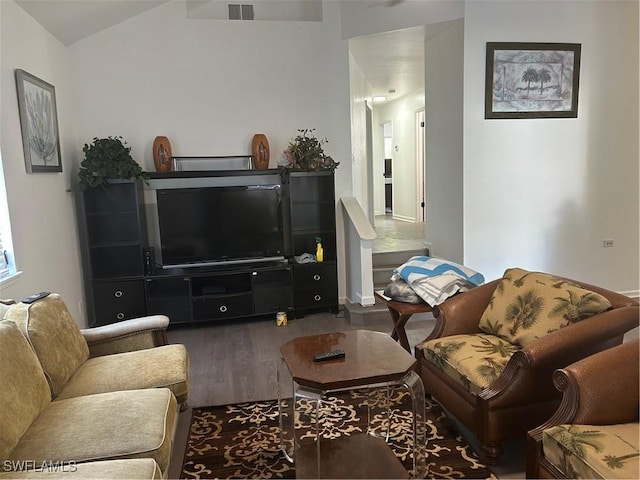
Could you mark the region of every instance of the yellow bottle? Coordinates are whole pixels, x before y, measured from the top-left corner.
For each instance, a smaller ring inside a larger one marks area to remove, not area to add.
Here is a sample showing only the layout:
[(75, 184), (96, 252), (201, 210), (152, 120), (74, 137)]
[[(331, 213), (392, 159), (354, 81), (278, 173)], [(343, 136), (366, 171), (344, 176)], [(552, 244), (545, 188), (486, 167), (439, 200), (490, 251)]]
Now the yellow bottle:
[(316, 261), (319, 262), (323, 262), (323, 249), (322, 245), (321, 240), (320, 238), (316, 238), (317, 247), (316, 250)]

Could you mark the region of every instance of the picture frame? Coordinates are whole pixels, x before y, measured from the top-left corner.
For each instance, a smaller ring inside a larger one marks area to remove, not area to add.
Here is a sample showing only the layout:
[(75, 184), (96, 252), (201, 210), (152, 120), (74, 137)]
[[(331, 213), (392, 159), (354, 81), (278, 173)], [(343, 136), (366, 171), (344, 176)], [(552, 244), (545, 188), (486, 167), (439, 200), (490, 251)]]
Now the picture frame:
[(485, 115), (485, 119), (562, 118), (578, 118), (578, 98), (581, 48), (581, 44), (567, 43), (495, 42), (486, 42)]
[(62, 164), (57, 116), (57, 110), (54, 86), (21, 69), (16, 69), (15, 74), (18, 98), (18, 104), (26, 169), (27, 173), (62, 172)]

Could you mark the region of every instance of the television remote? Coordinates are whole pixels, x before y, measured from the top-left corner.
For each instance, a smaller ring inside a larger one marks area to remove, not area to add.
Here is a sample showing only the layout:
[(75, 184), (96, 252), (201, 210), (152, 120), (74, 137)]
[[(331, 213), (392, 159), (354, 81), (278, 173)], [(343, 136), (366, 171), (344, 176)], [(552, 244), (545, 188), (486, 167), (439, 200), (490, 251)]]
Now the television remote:
[(335, 350), (327, 352), (323, 353), (317, 354), (314, 357), (314, 361), (318, 362), (335, 359), (339, 358), (343, 358), (345, 356), (345, 352), (342, 350)]
[(43, 291), (32, 295), (25, 298), (21, 300), (21, 302), (26, 304), (30, 304), (42, 298), (48, 297), (47, 296), (51, 293), (47, 291)]

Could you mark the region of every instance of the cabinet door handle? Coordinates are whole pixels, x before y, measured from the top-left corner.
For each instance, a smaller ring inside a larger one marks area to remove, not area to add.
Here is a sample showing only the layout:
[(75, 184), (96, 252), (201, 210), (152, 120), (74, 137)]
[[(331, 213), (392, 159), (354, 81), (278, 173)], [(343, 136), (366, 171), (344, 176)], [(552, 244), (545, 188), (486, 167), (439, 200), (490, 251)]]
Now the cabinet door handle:
[(321, 300), (321, 296), (318, 294), (317, 293), (314, 297), (314, 300), (318, 302), (319, 301)]
[(318, 274), (315, 274), (313, 277), (313, 278), (315, 281), (319, 281), (321, 278), (322, 277)]
[(227, 312), (228, 309), (227, 306), (223, 305), (221, 306), (220, 306), (219, 310), (222, 314), (223, 313)]
[(118, 320), (120, 320), (124, 319), (125, 315), (125, 314), (121, 312), (116, 315), (116, 316)]
[(121, 290), (117, 290), (114, 292), (114, 296), (117, 298), (118, 298), (122, 297), (123, 293)]

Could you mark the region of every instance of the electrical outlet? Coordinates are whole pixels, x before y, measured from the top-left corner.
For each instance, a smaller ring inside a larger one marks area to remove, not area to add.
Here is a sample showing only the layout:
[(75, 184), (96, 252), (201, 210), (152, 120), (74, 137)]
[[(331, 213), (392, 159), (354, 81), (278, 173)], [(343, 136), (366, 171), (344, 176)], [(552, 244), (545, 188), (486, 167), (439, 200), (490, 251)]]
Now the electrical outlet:
[(604, 239), (603, 242), (603, 247), (607, 248), (608, 247), (614, 247), (614, 239)]

